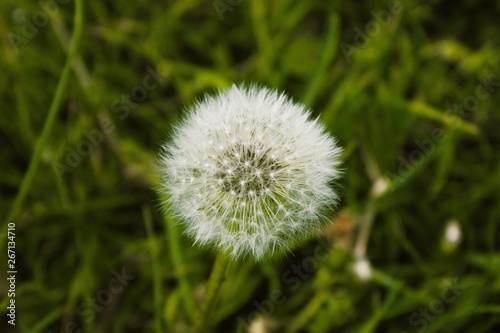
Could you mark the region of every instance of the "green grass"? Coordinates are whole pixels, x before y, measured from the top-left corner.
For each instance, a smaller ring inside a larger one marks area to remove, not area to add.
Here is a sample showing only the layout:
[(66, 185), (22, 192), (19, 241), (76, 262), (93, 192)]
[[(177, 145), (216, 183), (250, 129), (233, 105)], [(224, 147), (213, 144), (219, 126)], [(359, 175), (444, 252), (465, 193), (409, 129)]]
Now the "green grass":
[[(491, 2), (403, 1), (394, 8), (389, 1), (350, 2), (242, 0), (238, 1), (99, 2), (85, 1), (81, 35), (73, 1), (45, 9), (39, 2), (5, 0), (0, 3), (0, 95), (0, 136), (3, 143), (0, 158), (1, 277), (7, 270), (7, 222), (16, 223), (16, 327), (7, 324), (8, 280), (0, 279), (1, 332), (152, 332), (189, 332), (215, 256), (192, 245), (160, 210), (160, 199), (152, 188), (156, 176), (155, 161), (159, 148), (188, 107), (206, 92), (213, 93), (236, 82), (257, 83), (282, 90), (312, 109), (345, 149), (340, 213), (346, 223), (357, 222), (357, 228), (340, 236), (338, 230), (332, 230), (276, 263), (237, 262), (228, 267), (233, 277), (224, 284), (212, 318), (215, 332), (246, 332), (247, 324), (262, 317), (269, 332), (494, 332), (500, 328), (500, 131), (500, 41), (497, 24), (500, 7)], [(352, 271), (355, 254), (368, 258), (374, 270), (370, 281), (360, 281)], [(463, 238), (457, 246), (446, 243), (444, 233), (451, 220), (459, 223)], [(389, 188), (382, 194), (372, 192), (373, 185), (386, 179)], [(114, 280), (123, 270), (132, 277), (120, 284)], [(392, 10), (392, 15), (375, 19), (374, 14)], [(110, 303), (90, 305), (89, 299), (98, 298)], [(447, 289), (455, 281), (459, 286), (455, 295)], [(316, 252), (316, 266), (307, 271)]]

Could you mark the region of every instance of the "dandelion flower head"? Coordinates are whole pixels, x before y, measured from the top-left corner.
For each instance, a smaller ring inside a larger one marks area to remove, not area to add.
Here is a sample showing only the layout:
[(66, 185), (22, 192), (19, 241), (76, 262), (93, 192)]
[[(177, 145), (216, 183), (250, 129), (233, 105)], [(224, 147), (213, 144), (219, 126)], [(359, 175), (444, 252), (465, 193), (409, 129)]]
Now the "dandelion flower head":
[(160, 162), (161, 175), (160, 190), (167, 195), (169, 208), (184, 226), (186, 232), (197, 244), (210, 245), (234, 258), (250, 256), (258, 260), (286, 252), (305, 240), (327, 223), (338, 198), (334, 184), (340, 173), (338, 169), (341, 149), (320, 123), (310, 119), (310, 112), (301, 105), (293, 103), (288, 97), (275, 91), (255, 86), (246, 87), (234, 85), (215, 96), (208, 96), (192, 107), (187, 116), (176, 129), (172, 140), (165, 144)]

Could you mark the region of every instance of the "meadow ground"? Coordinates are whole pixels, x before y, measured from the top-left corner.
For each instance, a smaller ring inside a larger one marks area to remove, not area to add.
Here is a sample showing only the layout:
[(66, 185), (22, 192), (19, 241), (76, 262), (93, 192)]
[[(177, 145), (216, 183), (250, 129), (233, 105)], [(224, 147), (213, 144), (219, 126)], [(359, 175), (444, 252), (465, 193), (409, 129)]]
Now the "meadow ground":
[(498, 332), (500, 328), (500, 111), (500, 66), (499, 1), (311, 1), (263, 0), (86, 1), (49, 0), (35, 1), (5, 0), (0, 3), (0, 118), (1, 258), (0, 331), (9, 332), (189, 332), (215, 256), (194, 246), (159, 208), (160, 200), (152, 188), (158, 150), (184, 112), (196, 99), (237, 82), (256, 83), (284, 91), (311, 109), (344, 148), (341, 200), (334, 227), (277, 262), (257, 264), (246, 260), (230, 267), (233, 278), (225, 283), (211, 319), (214, 332), (469, 332)]

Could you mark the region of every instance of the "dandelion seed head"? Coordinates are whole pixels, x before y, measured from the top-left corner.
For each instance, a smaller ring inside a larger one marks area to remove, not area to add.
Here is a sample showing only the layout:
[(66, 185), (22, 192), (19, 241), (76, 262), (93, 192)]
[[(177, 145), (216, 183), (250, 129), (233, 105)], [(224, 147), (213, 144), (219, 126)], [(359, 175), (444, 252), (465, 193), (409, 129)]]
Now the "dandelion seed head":
[(294, 103), (284, 95), (268, 89), (252, 86), (248, 88), (235, 85), (215, 96), (207, 97), (192, 108), (183, 122), (177, 127), (172, 140), (165, 145), (160, 162), (161, 176), (160, 190), (168, 195), (168, 206), (184, 226), (186, 233), (199, 244), (211, 245), (235, 258), (251, 256), (258, 260), (288, 251), (327, 223), (338, 198), (333, 185), (340, 175), (338, 168), (341, 149), (334, 140), (317, 121), (310, 120), (310, 112), (300, 105)]

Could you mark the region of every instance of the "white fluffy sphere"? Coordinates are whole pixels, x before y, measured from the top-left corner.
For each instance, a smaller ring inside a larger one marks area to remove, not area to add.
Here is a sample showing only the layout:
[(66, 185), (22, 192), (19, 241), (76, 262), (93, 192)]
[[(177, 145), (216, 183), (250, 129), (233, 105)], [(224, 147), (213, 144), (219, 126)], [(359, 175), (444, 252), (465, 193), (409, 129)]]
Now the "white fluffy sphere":
[(337, 200), (337, 195), (333, 186), (340, 173), (338, 169), (341, 150), (334, 140), (316, 120), (310, 120), (310, 112), (301, 105), (295, 104), (284, 95), (268, 89), (255, 86), (246, 87), (235, 85), (213, 97), (207, 97), (192, 108), (183, 122), (177, 127), (173, 137), (164, 147), (160, 162), (161, 174), (160, 190), (168, 196), (168, 206), (185, 227), (185, 231), (197, 243), (210, 245), (234, 258), (250, 256), (258, 260), (286, 252), (307, 238), (331, 219), (330, 213)]

